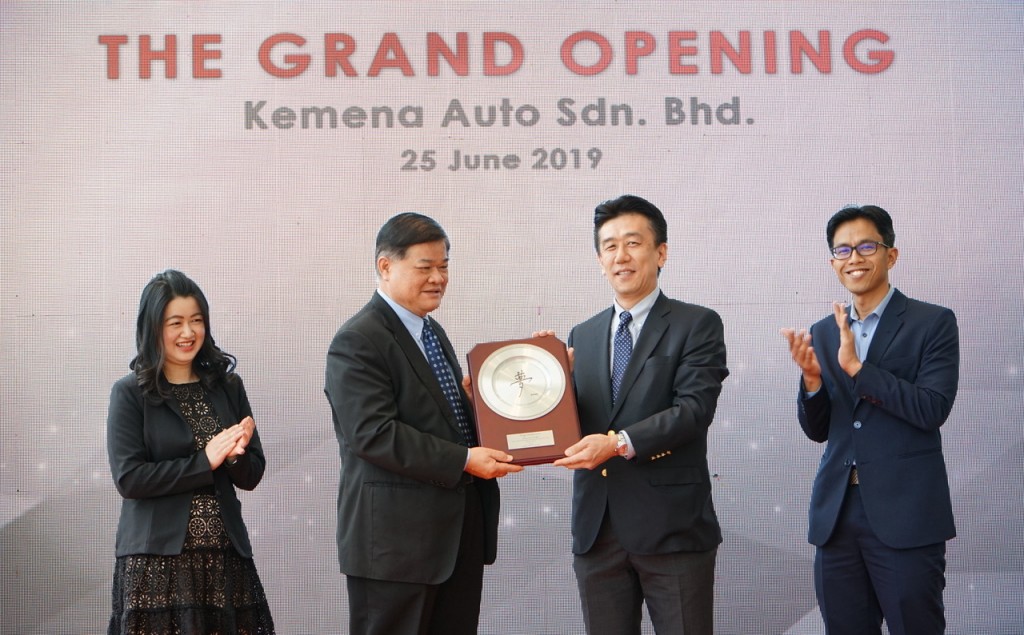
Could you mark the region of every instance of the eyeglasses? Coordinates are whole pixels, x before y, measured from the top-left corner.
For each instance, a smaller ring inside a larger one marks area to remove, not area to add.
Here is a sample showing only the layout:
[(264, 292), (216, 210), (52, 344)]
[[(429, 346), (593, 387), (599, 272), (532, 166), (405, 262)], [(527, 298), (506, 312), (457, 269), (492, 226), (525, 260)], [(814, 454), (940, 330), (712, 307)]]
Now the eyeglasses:
[(855, 249), (860, 256), (867, 257), (876, 253), (878, 247), (892, 248), (891, 246), (877, 241), (864, 241), (853, 247), (846, 245), (842, 245), (829, 249), (835, 259), (840, 260), (844, 260), (849, 259), (852, 255)]

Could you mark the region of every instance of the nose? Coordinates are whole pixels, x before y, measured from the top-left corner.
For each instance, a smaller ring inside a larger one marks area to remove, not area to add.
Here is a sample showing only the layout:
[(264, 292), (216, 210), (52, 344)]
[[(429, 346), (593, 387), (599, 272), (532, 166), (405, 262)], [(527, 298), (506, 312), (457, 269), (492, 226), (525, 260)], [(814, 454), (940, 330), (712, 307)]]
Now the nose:
[(186, 336), (190, 336), (194, 333), (194, 329), (190, 321), (186, 320), (183, 326), (182, 330), (182, 334)]
[(615, 262), (620, 263), (628, 261), (630, 257), (629, 251), (623, 247), (617, 247), (615, 254)]

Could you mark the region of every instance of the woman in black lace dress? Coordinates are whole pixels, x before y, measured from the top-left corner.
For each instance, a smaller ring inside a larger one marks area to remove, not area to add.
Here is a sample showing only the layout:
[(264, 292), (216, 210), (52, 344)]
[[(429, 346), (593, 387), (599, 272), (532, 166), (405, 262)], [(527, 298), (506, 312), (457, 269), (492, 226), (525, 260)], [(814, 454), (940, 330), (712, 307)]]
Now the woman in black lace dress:
[(155, 276), (143, 290), (137, 323), (137, 354), (129, 367), (134, 371), (113, 385), (107, 423), (108, 457), (116, 487), (124, 498), (117, 532), (112, 614), (107, 635), (149, 634), (262, 635), (275, 633), (271, 615), (252, 557), (252, 551), (234, 487), (252, 491), (264, 474), (265, 460), (242, 380), (233, 372), (236, 358), (218, 349), (210, 332), (208, 303), (199, 287), (181, 272), (169, 270)]

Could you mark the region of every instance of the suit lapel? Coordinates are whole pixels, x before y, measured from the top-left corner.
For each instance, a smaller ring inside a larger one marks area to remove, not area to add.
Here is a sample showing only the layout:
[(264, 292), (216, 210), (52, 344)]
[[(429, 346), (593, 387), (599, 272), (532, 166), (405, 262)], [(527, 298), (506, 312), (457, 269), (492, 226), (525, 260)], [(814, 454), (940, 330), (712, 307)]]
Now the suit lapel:
[[(191, 435), (191, 428), (188, 426), (183, 413), (181, 410), (178, 400), (173, 396), (163, 399), (163, 403), (177, 416), (189, 431)], [(159, 381), (168, 394), (171, 394), (172, 386), (161, 373)], [(153, 407), (153, 405), (147, 398), (145, 401), (147, 407)]]
[[(376, 311), (381, 315), (386, 326), (395, 339), (396, 343), (403, 352), (415, 374), (430, 393), (436, 404), (452, 427), (461, 434), (450, 406), (431, 367), (424, 354), (396, 313), (385, 300), (375, 293), (371, 301)], [(435, 330), (446, 354), (454, 357), (450, 343), (440, 327), (435, 323), (439, 327)]]
[(574, 373), (590, 376), (592, 381), (598, 388), (602, 403), (606, 405), (606, 411), (610, 413), (612, 408), (610, 354), (611, 323), (614, 316), (614, 308), (608, 308), (592, 323), (597, 332), (593, 333), (580, 332), (579, 342), (596, 342), (595, 353), (597, 360), (589, 364), (584, 363), (582, 369), (578, 356)]
[[(668, 322), (666, 318), (671, 309), (663, 294), (659, 294), (646, 319), (640, 334), (635, 343), (619, 389), (619, 398), (612, 410), (612, 418), (616, 417), (620, 408), (648, 358), (649, 358), (668, 327)], [(608, 334), (604, 339), (605, 345), (607, 349), (611, 326), (609, 322), (608, 329)], [(610, 396), (610, 380), (609, 382), (609, 398)], [(607, 354), (604, 359), (609, 359)]]
[(227, 392), (223, 389), (219, 389), (211, 392), (206, 390), (207, 396), (213, 405), (214, 411), (218, 414), (222, 428), (227, 428), (239, 422), (233, 419), (236, 415), (228, 402)]
[(907, 306), (907, 297), (900, 292), (896, 290), (882, 315), (871, 342), (865, 362), (877, 365), (889, 348), (895, 336), (903, 325), (903, 315)]

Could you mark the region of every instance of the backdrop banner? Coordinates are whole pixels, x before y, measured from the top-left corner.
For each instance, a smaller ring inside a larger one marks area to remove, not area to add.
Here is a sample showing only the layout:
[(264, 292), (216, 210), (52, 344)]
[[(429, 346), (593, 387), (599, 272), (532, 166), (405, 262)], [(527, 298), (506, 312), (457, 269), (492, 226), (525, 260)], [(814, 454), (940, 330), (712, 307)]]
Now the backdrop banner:
[[(378, 227), (396, 212), (419, 211), (437, 219), (451, 236), (451, 282), (438, 315), (462, 360), (476, 343), (524, 338), (548, 328), (564, 341), (570, 328), (612, 303), (593, 248), (594, 205), (627, 192), (648, 198), (668, 216), (668, 259), (659, 284), (669, 296), (714, 308), (724, 319), (730, 371), (708, 439), (714, 501), (724, 532), (716, 579), (716, 627), (721, 634), (820, 633), (806, 523), (810, 489), (823, 447), (805, 438), (796, 420), (797, 372), (778, 328), (807, 327), (848, 296), (828, 264), (825, 221), (846, 203), (877, 204), (892, 212), (900, 255), (891, 279), (907, 295), (953, 308), (961, 328), (961, 382), (955, 408), (942, 431), (959, 535), (947, 546), (947, 633), (1016, 633), (1024, 629), (1024, 410), (1020, 319), (1024, 121), (1024, 5), (1014, 2), (447, 2), (0, 2), (0, 344), (7, 360), (0, 371), (0, 534), (3, 634), (102, 633), (108, 619), (118, 505), (106, 458), (105, 423), (110, 386), (129, 370), (140, 290), (156, 272), (177, 267), (198, 282), (211, 302), (211, 330), (218, 345), (238, 358), (267, 456), (268, 470), (259, 489), (239, 496), (279, 633), (342, 633), (349, 612), (335, 547), (338, 450), (323, 389), (326, 349), (338, 325), (365, 304), (376, 287), (373, 244)], [(583, 633), (570, 550), (571, 472), (539, 464), (503, 480), (498, 564), (486, 570), (481, 633)]]

